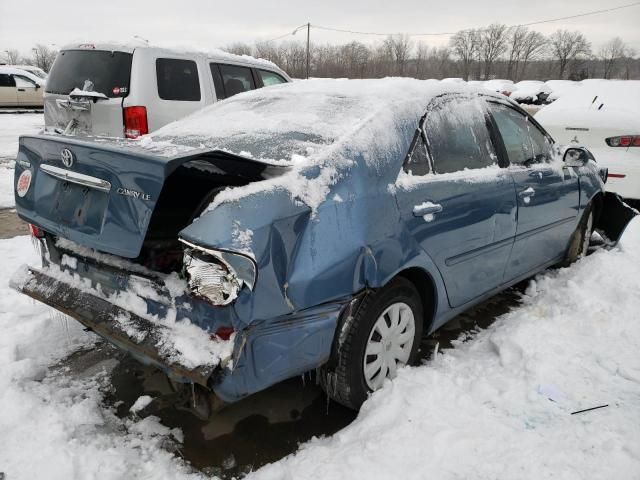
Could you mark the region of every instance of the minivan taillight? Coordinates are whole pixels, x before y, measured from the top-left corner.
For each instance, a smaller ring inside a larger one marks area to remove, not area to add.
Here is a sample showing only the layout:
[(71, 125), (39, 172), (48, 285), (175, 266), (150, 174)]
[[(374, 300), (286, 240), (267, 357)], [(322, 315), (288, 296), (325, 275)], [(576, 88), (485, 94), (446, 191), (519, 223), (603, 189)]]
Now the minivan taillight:
[(142, 135), (149, 133), (148, 127), (146, 107), (141, 106), (124, 107), (124, 131), (125, 137), (134, 139)]

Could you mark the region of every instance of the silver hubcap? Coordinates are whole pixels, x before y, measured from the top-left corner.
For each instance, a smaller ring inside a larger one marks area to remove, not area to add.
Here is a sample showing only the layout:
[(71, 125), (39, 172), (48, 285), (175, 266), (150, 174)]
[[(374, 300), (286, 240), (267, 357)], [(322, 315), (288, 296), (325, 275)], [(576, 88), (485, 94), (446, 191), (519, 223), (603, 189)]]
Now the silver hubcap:
[(364, 377), (368, 387), (372, 390), (376, 390), (382, 386), (385, 378), (394, 378), (398, 367), (404, 366), (408, 362), (413, 344), (415, 333), (415, 321), (413, 312), (407, 304), (399, 302), (391, 305), (378, 317), (369, 335), (366, 347), (363, 365), (364, 369)]
[(588, 216), (582, 247), (581, 256), (585, 256), (587, 253), (592, 233), (593, 223), (593, 214), (589, 212), (589, 218)]

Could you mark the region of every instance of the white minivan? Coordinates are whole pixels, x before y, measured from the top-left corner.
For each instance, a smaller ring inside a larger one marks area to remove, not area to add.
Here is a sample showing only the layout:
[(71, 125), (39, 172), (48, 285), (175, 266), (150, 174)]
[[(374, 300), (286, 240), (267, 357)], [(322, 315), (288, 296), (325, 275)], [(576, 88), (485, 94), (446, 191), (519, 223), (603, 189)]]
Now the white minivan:
[(239, 56), (220, 51), (208, 52), (193, 52), (142, 45), (91, 44), (66, 45), (59, 53), (48, 76), (44, 97), (45, 129), (59, 133), (135, 138), (158, 129), (207, 105), (245, 91), (291, 81), (290, 77), (272, 62), (247, 56)]

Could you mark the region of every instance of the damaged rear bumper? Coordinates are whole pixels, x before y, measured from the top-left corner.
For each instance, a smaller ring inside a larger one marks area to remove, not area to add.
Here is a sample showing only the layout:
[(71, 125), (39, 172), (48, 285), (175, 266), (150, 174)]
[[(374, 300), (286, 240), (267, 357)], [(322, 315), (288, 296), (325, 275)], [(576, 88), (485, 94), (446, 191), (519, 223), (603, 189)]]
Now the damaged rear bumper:
[[(321, 366), (329, 360), (339, 318), (353, 296), (298, 312), (249, 325), (236, 335), (232, 355), (218, 365), (206, 365), (192, 368), (167, 360), (167, 355), (159, 347), (162, 326), (145, 319), (94, 294), (67, 283), (49, 274), (46, 269), (38, 269), (24, 265), (13, 277), (10, 282), (12, 288), (73, 318), (83, 325), (120, 349), (130, 354), (140, 362), (160, 369), (176, 382), (198, 384), (213, 392), (223, 402), (231, 403), (264, 389), (278, 382), (304, 373)], [(126, 316), (127, 324), (115, 320)]]
[[(160, 340), (159, 331), (161, 327), (135, 314), (117, 306), (104, 299), (69, 285), (37, 269), (24, 265), (12, 278), (9, 284), (12, 288), (73, 318), (89, 329), (124, 351), (129, 353), (141, 362), (161, 369), (178, 382), (199, 384), (206, 387), (217, 366), (202, 366), (192, 369), (177, 363), (168, 363), (157, 346)], [(127, 318), (126, 325), (113, 320), (117, 318)], [(126, 331), (137, 333), (132, 335)]]

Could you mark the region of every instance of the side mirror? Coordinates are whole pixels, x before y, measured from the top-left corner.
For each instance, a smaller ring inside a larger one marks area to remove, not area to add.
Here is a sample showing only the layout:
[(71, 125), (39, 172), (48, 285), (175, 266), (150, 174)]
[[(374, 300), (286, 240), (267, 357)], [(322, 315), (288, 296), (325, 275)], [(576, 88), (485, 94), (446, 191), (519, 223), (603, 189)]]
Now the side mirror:
[(583, 148), (569, 147), (565, 152), (563, 158), (564, 163), (568, 166), (573, 167), (580, 167), (585, 165), (592, 157), (588, 151)]
[(35, 89), (36, 91), (40, 89), (41, 87), (40, 85), (36, 83), (35, 85)]

